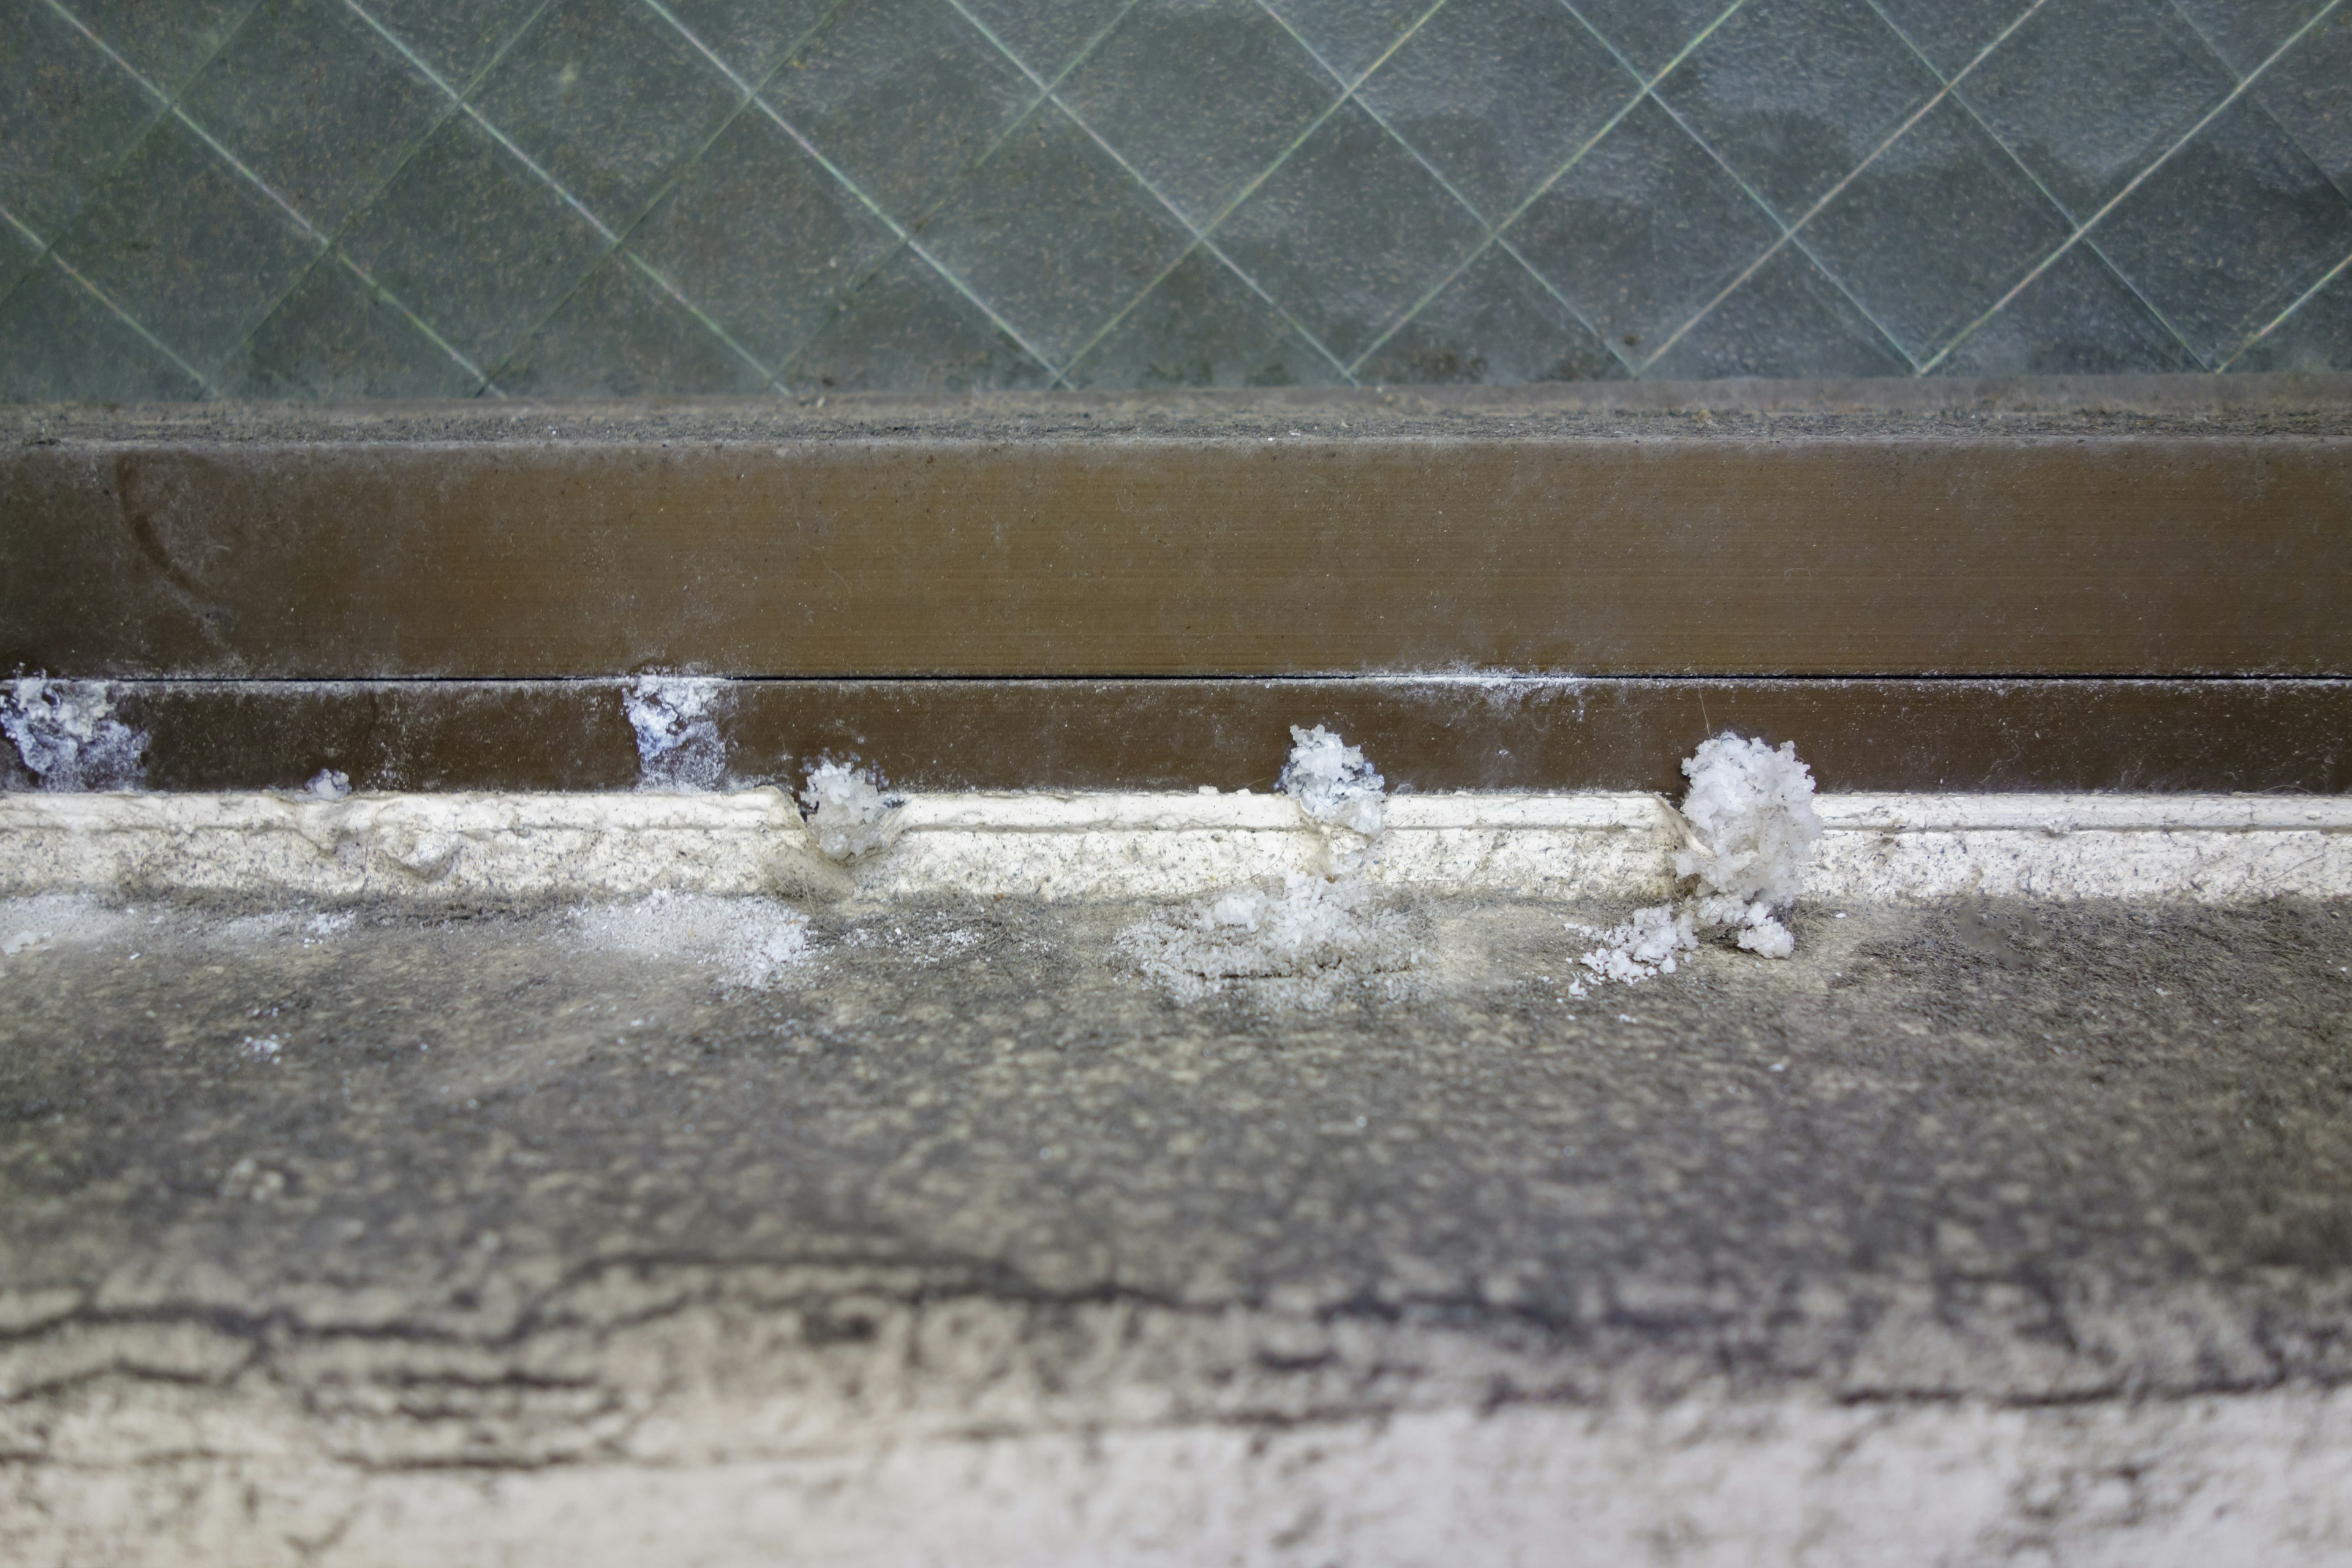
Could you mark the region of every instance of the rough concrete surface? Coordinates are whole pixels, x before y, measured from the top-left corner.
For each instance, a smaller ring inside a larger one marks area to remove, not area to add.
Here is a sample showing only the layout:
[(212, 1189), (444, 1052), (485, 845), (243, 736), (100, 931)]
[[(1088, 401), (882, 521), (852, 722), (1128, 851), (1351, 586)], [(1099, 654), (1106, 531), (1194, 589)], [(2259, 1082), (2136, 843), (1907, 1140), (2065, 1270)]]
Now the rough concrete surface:
[(1398, 1000), (1347, 992), (1312, 1014), (1242, 993), (1179, 1007), (1118, 963), (1113, 942), (1138, 906), (989, 900), (809, 906), (804, 955), (757, 989), (649, 915), (631, 942), (586, 939), (576, 910), (1, 903), (0, 1193), (0, 1561), (17, 1563), (2336, 1562), (2352, 1551), (2352, 907), (2340, 901), (1801, 904), (1792, 962), (1707, 949), (1671, 977), (1574, 998), (1572, 919), (1622, 909), (1393, 894), (1423, 953)]

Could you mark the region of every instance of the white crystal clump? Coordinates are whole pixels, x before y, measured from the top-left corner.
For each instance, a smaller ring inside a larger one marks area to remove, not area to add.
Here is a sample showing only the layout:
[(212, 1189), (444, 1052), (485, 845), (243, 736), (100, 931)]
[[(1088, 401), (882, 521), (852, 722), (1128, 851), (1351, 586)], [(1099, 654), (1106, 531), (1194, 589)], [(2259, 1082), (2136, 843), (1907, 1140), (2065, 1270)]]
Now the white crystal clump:
[(648, 674), (638, 679), (623, 695), (624, 710), (635, 734), (640, 759), (639, 789), (710, 791), (719, 788), (726, 777), (726, 753), (714, 712), (723, 684), (716, 679)]
[(1696, 885), (1682, 902), (1639, 910), (1626, 921), (1605, 931), (1570, 923), (1570, 930), (1599, 941), (1580, 961), (1601, 979), (1629, 984), (1675, 971), (1677, 952), (1695, 950), (1701, 931), (1727, 929), (1738, 947), (1772, 960), (1790, 957), (1795, 938), (1779, 916), (1801, 890), (1804, 870), (1822, 827), (1812, 805), (1816, 783), (1789, 742), (1777, 748), (1728, 731), (1706, 741), (1681, 766), (1690, 784), (1681, 809), (1689, 841), (1672, 855), (1674, 873)]
[(1681, 766), (1691, 784), (1681, 810), (1696, 838), (1673, 856), (1675, 873), (1698, 884), (1695, 912), (1700, 924), (1734, 929), (1738, 945), (1764, 957), (1787, 958), (1794, 950), (1794, 937), (1775, 915), (1800, 893), (1806, 865), (1823, 828), (1812, 806), (1815, 781), (1789, 742), (1775, 749), (1761, 741), (1727, 732), (1705, 742)]
[(882, 788), (877, 775), (856, 769), (849, 763), (827, 761), (811, 768), (801, 798), (821, 854), (840, 862), (870, 852), (887, 841), (896, 807)]
[(142, 782), (147, 736), (113, 717), (108, 690), (104, 682), (54, 679), (35, 673), (0, 683), (0, 729), (15, 745), (26, 768), (47, 791), (135, 790)]
[(1361, 751), (1319, 725), (1307, 729), (1292, 726), (1293, 747), (1278, 786), (1293, 797), (1312, 819), (1375, 838), (1382, 832), (1385, 822), (1384, 780), (1366, 760)]
[(1674, 973), (1677, 967), (1676, 953), (1696, 950), (1697, 944), (1695, 917), (1691, 910), (1663, 904), (1636, 910), (1626, 921), (1606, 929), (1569, 922), (1570, 931), (1596, 940), (1598, 944), (1579, 961), (1602, 979), (1630, 985), (1661, 973)]

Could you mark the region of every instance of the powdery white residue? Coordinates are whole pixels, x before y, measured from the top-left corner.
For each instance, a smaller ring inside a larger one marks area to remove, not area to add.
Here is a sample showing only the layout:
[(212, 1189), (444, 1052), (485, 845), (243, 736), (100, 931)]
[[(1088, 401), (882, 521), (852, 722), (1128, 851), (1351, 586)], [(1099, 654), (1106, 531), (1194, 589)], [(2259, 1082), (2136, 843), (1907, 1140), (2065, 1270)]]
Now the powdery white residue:
[(1706, 741), (1681, 766), (1691, 784), (1681, 810), (1692, 840), (1672, 857), (1675, 873), (1696, 883), (1695, 894), (1679, 904), (1647, 907), (1607, 931), (1570, 923), (1570, 931), (1597, 938), (1600, 944), (1580, 958), (1583, 964), (1603, 979), (1630, 984), (1675, 969), (1675, 952), (1694, 950), (1701, 930), (1729, 930), (1737, 946), (1769, 959), (1788, 958), (1796, 940), (1778, 915), (1801, 891), (1805, 865), (1823, 829), (1812, 806), (1815, 781), (1789, 742), (1775, 748), (1727, 731)]
[[(1678, 952), (1696, 950), (1697, 942), (1694, 917), (1688, 910), (1664, 904), (1638, 910), (1625, 922), (1605, 929), (1569, 921), (1569, 931), (1595, 939), (1600, 945), (1582, 956), (1580, 962), (1602, 979), (1631, 984), (1658, 974), (1676, 972)], [(1581, 995), (1580, 981), (1571, 987), (1571, 994)]]
[(639, 678), (623, 696), (624, 710), (635, 732), (640, 757), (640, 789), (709, 792), (721, 786), (726, 775), (726, 755), (715, 712), (723, 687), (716, 679), (649, 674)]
[(850, 763), (826, 761), (812, 768), (801, 797), (820, 853), (837, 861), (847, 860), (880, 847), (889, 838), (896, 805), (883, 791), (878, 773), (871, 769), (861, 772)]
[(1368, 763), (1360, 750), (1318, 725), (1311, 729), (1291, 728), (1294, 746), (1278, 783), (1281, 789), (1294, 797), (1313, 819), (1373, 837), (1383, 830), (1385, 816), (1384, 779)]
[(1191, 1003), (1224, 991), (1244, 989), (1261, 999), (1313, 1010), (1366, 984), (1392, 998), (1405, 994), (1403, 975), (1417, 964), (1419, 954), (1402, 913), (1375, 906), (1370, 888), (1358, 879), (1328, 880), (1291, 871), (1278, 894), (1255, 887), (1221, 891), (1172, 910), (1159, 911), (1125, 929), (1115, 941), (1118, 952), (1178, 1002)]
[(16, 746), (25, 765), (47, 790), (69, 792), (137, 789), (142, 783), (148, 736), (114, 718), (104, 682), (49, 679), (37, 673), (0, 683), (0, 728)]
[(118, 941), (133, 933), (136, 919), (126, 910), (108, 908), (80, 894), (46, 894), (25, 898), (0, 900), (0, 957), (9, 958), (66, 946), (93, 946)]
[(346, 773), (339, 770), (323, 769), (305, 785), (308, 793), (317, 798), (333, 800), (346, 798), (352, 792), (350, 779)]
[(722, 986), (770, 990), (807, 958), (809, 921), (802, 912), (772, 900), (657, 892), (635, 902), (577, 910), (572, 916), (576, 938), (588, 948), (669, 963), (688, 963), (716, 968)]

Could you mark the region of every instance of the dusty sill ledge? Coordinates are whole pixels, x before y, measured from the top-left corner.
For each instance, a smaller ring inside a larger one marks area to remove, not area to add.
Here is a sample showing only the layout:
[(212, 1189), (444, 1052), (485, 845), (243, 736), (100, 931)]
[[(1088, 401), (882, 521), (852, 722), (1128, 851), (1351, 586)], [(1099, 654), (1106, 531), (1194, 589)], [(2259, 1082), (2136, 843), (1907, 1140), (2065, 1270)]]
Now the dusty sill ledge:
[[(781, 791), (765, 787), (732, 793), (362, 795), (334, 802), (280, 793), (0, 795), (0, 892), (205, 893), (331, 900), (520, 900), (635, 897), (659, 890), (893, 900), (953, 896), (1164, 899), (1331, 864), (1332, 842), (1286, 797), (1261, 794), (917, 794), (900, 806), (887, 847), (844, 867), (819, 856), (798, 811)], [(1826, 833), (1807, 886), (1817, 900), (1935, 899), (1965, 892), (2058, 899), (2152, 897), (2224, 902), (2282, 896), (2352, 897), (2352, 796), (1848, 794), (1820, 798)], [(1369, 874), (1384, 885), (1434, 893), (1643, 897), (1664, 890), (1675, 828), (1661, 797), (1639, 793), (1399, 795)]]

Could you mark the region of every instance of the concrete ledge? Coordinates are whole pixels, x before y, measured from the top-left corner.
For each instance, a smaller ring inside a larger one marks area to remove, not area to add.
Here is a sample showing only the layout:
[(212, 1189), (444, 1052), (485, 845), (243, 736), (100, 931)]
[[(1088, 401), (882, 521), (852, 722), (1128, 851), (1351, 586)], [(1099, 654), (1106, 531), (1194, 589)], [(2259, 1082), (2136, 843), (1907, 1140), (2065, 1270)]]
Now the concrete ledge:
[[(1280, 795), (1259, 794), (924, 795), (903, 804), (888, 847), (846, 868), (824, 859), (787, 796), (765, 787), (735, 793), (362, 795), (334, 802), (281, 794), (0, 795), (0, 893), (269, 895), (333, 900), (392, 898), (440, 901), (628, 899), (658, 890), (892, 900), (958, 894), (1056, 899), (1181, 897), (1251, 879), (1329, 868), (1335, 851), (1349, 852)], [(2352, 797), (1858, 794), (1822, 797), (1826, 829), (1810, 886), (1820, 899), (1930, 899), (1970, 891), (2048, 898), (2171, 897), (2221, 902), (2282, 896), (2352, 897)], [(1664, 893), (1677, 828), (1661, 796), (1635, 794), (1400, 795), (1370, 866), (1374, 879), (1402, 889), (1642, 899)]]

